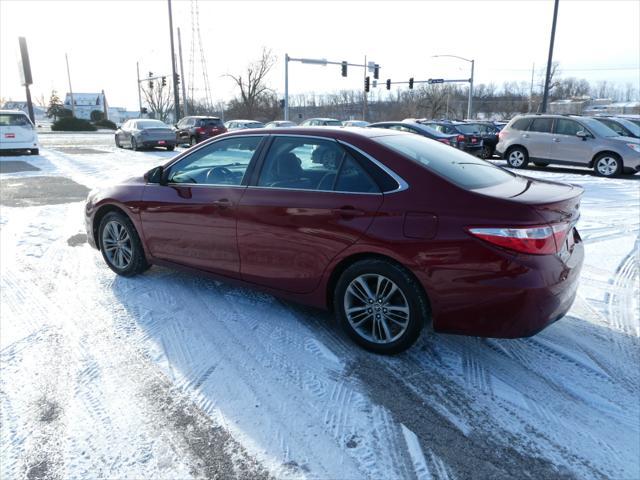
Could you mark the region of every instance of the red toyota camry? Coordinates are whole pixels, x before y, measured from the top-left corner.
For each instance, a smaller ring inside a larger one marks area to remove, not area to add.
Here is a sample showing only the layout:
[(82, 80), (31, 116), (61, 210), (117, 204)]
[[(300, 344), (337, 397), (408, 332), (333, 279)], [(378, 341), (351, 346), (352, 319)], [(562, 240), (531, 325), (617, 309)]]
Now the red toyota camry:
[(153, 264), (190, 269), (258, 288), (301, 303), (332, 310), (351, 337), (365, 348), (380, 353), (397, 353), (413, 345), (425, 325), (437, 332), (508, 338), (531, 336), (563, 316), (573, 303), (584, 254), (582, 242), (575, 226), (579, 216), (580, 187), (523, 177), (435, 141), (413, 134), (377, 129), (301, 128), (282, 130), (246, 130), (215, 137), (136, 178), (90, 194), (86, 206), (86, 224), (89, 242), (100, 250), (109, 268), (123, 276), (139, 275)]

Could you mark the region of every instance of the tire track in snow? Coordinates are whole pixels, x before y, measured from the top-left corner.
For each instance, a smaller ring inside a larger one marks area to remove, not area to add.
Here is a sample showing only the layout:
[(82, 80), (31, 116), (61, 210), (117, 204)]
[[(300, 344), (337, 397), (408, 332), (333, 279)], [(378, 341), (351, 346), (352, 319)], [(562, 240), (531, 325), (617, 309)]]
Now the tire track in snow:
[(613, 327), (629, 335), (640, 337), (640, 302), (638, 298), (640, 295), (640, 261), (639, 257), (640, 247), (640, 237), (638, 237), (631, 251), (622, 261), (616, 270), (614, 277), (610, 281), (613, 289), (605, 294), (605, 300), (608, 306), (609, 318)]

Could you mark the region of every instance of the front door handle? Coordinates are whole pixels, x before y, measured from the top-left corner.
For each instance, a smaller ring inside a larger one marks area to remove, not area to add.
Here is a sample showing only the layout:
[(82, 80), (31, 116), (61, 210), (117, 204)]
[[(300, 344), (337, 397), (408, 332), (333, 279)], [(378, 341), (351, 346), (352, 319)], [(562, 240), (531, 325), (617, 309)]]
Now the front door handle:
[(331, 210), (333, 214), (346, 218), (353, 217), (357, 217), (366, 215), (366, 212), (363, 210), (357, 209), (351, 206), (343, 206), (343, 207)]
[(557, 138), (553, 138), (553, 142), (559, 143), (560, 141), (561, 140)]
[(521, 135), (524, 137), (522, 138), (529, 138), (529, 136), (530, 135), (526, 134)]
[(223, 199), (217, 200), (213, 202), (212, 203), (213, 206), (221, 208), (226, 208), (231, 206), (231, 201), (225, 198)]

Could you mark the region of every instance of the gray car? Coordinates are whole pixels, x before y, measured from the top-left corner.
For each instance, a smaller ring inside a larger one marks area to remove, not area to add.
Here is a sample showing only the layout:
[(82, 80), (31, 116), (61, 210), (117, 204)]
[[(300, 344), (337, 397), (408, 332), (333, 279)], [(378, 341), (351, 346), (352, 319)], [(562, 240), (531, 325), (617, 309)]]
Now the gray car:
[(115, 142), (117, 147), (122, 148), (126, 146), (130, 147), (134, 151), (142, 148), (163, 147), (170, 151), (174, 150), (176, 145), (176, 133), (170, 126), (161, 121), (153, 119), (134, 119), (126, 121), (115, 133)]
[(621, 173), (632, 174), (640, 172), (640, 141), (635, 138), (619, 136), (616, 132), (593, 118), (577, 116), (555, 115), (536, 115), (517, 115), (499, 134), (499, 141), (496, 148), (497, 153), (513, 168), (524, 168), (531, 162), (537, 166), (543, 167), (551, 164), (572, 165), (592, 168), (598, 176), (611, 177)]

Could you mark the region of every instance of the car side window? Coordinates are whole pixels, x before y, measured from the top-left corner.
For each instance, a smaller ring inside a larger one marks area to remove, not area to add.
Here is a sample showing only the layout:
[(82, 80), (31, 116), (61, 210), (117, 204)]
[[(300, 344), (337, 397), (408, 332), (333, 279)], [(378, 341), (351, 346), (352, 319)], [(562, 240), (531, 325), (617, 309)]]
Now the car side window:
[(579, 123), (572, 120), (564, 119), (557, 119), (556, 121), (555, 134), (561, 135), (576, 136), (577, 132), (585, 129)]
[(170, 167), (168, 178), (168, 183), (179, 184), (222, 185), (241, 185), (242, 181), (250, 162), (258, 147), (263, 137), (259, 136), (242, 136), (218, 141), (201, 148), (183, 158), (178, 162)]
[(535, 118), (532, 122), (529, 128), (529, 131), (543, 133), (551, 133), (551, 130), (553, 122), (553, 118)]
[(352, 157), (347, 155), (344, 160), (339, 171), (334, 190), (340, 192), (367, 193), (379, 193), (379, 187), (357, 162)]
[(602, 119), (598, 120), (600, 121), (605, 125), (621, 136), (624, 136), (629, 135), (628, 134), (623, 127), (616, 122), (606, 119)]
[(528, 127), (530, 123), (530, 118), (522, 118), (517, 120), (512, 124), (510, 128), (514, 130), (527, 130)]

